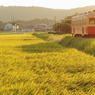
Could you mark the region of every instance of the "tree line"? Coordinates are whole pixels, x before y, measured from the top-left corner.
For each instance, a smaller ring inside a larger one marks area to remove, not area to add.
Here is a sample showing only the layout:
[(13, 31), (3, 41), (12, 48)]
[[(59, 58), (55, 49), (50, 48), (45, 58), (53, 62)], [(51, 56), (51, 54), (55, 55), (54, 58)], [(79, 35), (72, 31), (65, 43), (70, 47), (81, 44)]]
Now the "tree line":
[(65, 17), (62, 21), (61, 19), (61, 23), (55, 23), (53, 26), (54, 31), (58, 31), (60, 33), (71, 33), (71, 18), (74, 16), (78, 15), (78, 13), (76, 13), (73, 15)]
[[(22, 20), (13, 21), (13, 22), (18, 24), (20, 27), (20, 29), (24, 29), (28, 28), (32, 29), (30, 28), (34, 28), (39, 24), (44, 23), (48, 25), (51, 24), (49, 25), (53, 25), (52, 30), (57, 31), (59, 31), (61, 33), (70, 33), (71, 31), (71, 18), (74, 16), (78, 15), (78, 13), (73, 14), (75, 15), (68, 16), (61, 20), (61, 23), (55, 23), (55, 20), (50, 20), (46, 18), (41, 19), (35, 18), (34, 20), (30, 20), (26, 21)], [(0, 31), (1, 29), (2, 31), (5, 25), (9, 22), (4, 22), (0, 21), (0, 27), (3, 27), (3, 28), (0, 28)]]
[(1, 27), (5, 28), (3, 27), (8, 23), (17, 23), (19, 25), (20, 29), (23, 29), (30, 28), (30, 29), (37, 26), (39, 24), (44, 23), (48, 25), (53, 25), (54, 24), (54, 20), (50, 20), (46, 18), (41, 19), (37, 18), (36, 18), (32, 20), (26, 20), (28, 21), (24, 20), (14, 20), (10, 22), (6, 22), (0, 21), (0, 27)]

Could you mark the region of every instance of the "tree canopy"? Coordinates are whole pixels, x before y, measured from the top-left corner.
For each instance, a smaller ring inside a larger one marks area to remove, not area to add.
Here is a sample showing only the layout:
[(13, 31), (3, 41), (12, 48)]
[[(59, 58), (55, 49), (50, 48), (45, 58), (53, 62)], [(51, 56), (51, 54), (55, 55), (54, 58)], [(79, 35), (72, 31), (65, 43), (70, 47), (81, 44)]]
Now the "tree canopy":
[(56, 31), (58, 31), (62, 33), (70, 33), (71, 31), (71, 18), (74, 16), (78, 15), (78, 13), (74, 13), (76, 14), (70, 16), (66, 16), (65, 18), (61, 20), (61, 23), (57, 23), (53, 25), (53, 29)]

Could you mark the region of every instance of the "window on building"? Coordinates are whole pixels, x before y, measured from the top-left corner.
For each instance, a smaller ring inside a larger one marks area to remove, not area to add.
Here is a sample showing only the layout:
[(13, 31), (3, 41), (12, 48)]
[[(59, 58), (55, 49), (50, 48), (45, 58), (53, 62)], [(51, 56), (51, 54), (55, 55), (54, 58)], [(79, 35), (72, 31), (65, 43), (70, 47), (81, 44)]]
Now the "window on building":
[(95, 24), (95, 18), (89, 18), (89, 24)]

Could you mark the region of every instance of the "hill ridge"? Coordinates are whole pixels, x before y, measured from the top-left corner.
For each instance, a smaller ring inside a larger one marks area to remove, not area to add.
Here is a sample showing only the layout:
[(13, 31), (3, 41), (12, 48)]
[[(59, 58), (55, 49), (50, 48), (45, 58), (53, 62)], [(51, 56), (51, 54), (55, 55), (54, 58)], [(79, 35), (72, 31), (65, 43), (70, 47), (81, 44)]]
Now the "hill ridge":
[(89, 6), (76, 8), (70, 9), (54, 9), (42, 7), (38, 7), (30, 6), (32, 7), (20, 6), (10, 6), (4, 7), (6, 6), (0, 6), (0, 21), (7, 22), (13, 20), (11, 19), (18, 20), (32, 20), (36, 18), (42, 19), (45, 18), (53, 20), (56, 15), (56, 19), (59, 20), (65, 19), (64, 18), (64, 17), (75, 14), (76, 13), (80, 13), (94, 10), (95, 8), (95, 6)]

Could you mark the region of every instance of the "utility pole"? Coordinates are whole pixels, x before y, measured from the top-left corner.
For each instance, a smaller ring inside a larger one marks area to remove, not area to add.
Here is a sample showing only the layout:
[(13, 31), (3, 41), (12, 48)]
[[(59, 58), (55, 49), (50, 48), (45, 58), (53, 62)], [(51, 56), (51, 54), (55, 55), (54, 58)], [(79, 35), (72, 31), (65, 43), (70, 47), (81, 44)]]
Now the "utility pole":
[(11, 16), (11, 23), (12, 21), (12, 14)]
[(56, 16), (54, 17), (55, 23), (55, 32), (56, 30)]

